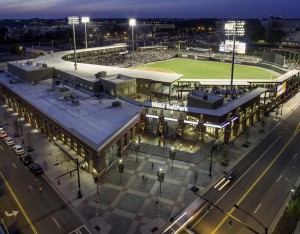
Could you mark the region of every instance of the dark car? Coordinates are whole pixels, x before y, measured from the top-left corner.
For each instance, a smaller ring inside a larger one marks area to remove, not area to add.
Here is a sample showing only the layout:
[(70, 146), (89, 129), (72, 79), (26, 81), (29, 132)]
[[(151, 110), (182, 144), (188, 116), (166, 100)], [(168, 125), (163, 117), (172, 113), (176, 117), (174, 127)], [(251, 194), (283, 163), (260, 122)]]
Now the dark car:
[(38, 163), (33, 163), (28, 166), (28, 167), (30, 170), (34, 175), (38, 175), (43, 173), (43, 169), (41, 167)]
[(25, 164), (23, 165), (28, 166), (33, 163), (34, 163), (34, 162), (30, 154), (26, 154), (28, 155), (24, 155), (20, 157), (20, 160)]

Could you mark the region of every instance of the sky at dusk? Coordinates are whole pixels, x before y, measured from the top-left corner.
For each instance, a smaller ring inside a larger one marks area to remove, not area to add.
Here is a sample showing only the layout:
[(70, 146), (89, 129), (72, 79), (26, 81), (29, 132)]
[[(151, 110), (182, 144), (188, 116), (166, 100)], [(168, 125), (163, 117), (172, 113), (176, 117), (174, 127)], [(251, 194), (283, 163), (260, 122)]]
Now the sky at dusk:
[(285, 18), (300, 18), (300, 0), (0, 0), (0, 10), (1, 8), (0, 18), (4, 19), (27, 18), (65, 18), (72, 15), (79, 16), (85, 15), (94, 18), (127, 18), (131, 17), (140, 18), (232, 18), (267, 18), (271, 15), (276, 16), (281, 16)]

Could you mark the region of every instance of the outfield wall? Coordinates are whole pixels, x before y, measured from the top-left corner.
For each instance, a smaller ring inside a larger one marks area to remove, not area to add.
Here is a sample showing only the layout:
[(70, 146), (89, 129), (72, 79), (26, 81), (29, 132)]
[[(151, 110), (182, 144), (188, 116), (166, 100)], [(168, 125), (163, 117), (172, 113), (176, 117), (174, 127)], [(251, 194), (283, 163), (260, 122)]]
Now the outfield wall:
[[(241, 65), (246, 65), (250, 66), (259, 67), (263, 68), (268, 69), (281, 74), (285, 74), (287, 71), (284, 69), (279, 67), (272, 64), (264, 63), (257, 63), (243, 62), (238, 63)], [(219, 62), (223, 63), (223, 61), (222, 62), (218, 59), (211, 59), (211, 61)], [(224, 62), (226, 63), (230, 63), (233, 61), (229, 60), (225, 60)]]

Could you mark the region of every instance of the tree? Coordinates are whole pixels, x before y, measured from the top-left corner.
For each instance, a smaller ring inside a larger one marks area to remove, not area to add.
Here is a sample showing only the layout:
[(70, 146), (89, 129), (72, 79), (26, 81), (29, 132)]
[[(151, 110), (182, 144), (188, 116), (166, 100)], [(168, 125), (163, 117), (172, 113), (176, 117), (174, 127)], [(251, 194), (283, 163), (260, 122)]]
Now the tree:
[(229, 151), (227, 147), (224, 147), (223, 153), (222, 157), (223, 155), (223, 160), (226, 160), (229, 154)]
[(264, 132), (264, 128), (266, 124), (266, 121), (264, 117), (263, 118), (262, 117), (260, 121), (261, 125), (261, 132)]
[(269, 30), (268, 31), (266, 37), (267, 37), (266, 40), (271, 44), (275, 44), (281, 42), (283, 37), (285, 36), (285, 32), (283, 30), (275, 29), (271, 29)]
[(32, 146), (32, 136), (31, 132), (28, 132), (26, 135), (27, 145), (28, 143), (27, 148), (28, 152), (29, 152), (33, 151)]
[(245, 136), (245, 140), (247, 143), (248, 139), (249, 141), (250, 135), (249, 131), (245, 131), (244, 136)]
[(13, 122), (13, 126), (16, 133), (18, 133), (19, 129), (19, 124), (18, 119), (15, 119)]
[(299, 220), (300, 216), (300, 200), (297, 196), (297, 198), (291, 200), (288, 205), (287, 208), (287, 214), (289, 214), (292, 219), (292, 223), (297, 222)]

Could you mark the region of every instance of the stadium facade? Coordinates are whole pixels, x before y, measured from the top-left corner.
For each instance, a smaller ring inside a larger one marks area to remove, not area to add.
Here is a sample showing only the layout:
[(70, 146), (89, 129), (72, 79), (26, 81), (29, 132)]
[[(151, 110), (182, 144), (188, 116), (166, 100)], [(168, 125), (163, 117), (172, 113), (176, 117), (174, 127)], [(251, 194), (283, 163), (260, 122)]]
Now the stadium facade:
[[(132, 141), (140, 138), (149, 133), (164, 139), (169, 135), (180, 141), (185, 138), (188, 128), (194, 128), (193, 140), (200, 142), (205, 141), (207, 137), (221, 138), (224, 143), (229, 144), (238, 136), (249, 128), (256, 122), (261, 120), (265, 114), (277, 107), (293, 94), (298, 91), (300, 83), (300, 70), (294, 70), (290, 71), (271, 82), (263, 81), (244, 82), (234, 81), (234, 86), (249, 91), (241, 94), (236, 98), (205, 92), (207, 87), (218, 87), (219, 92), (228, 86), (230, 81), (220, 81), (217, 85), (213, 81), (201, 83), (197, 80), (180, 80), (181, 74), (174, 74), (79, 63), (78, 70), (74, 70), (73, 62), (63, 60), (72, 60), (72, 51), (45, 54), (33, 60), (9, 62), (7, 71), (1, 70), (0, 79), (1, 98), (6, 105), (11, 108), (34, 127), (63, 149), (67, 147), (66, 153), (71, 151), (81, 158), (82, 166), (96, 177), (102, 177), (118, 157), (120, 158)], [(112, 46), (89, 49), (78, 50), (78, 59), (94, 54), (115, 53), (124, 52), (125, 46)], [(184, 92), (188, 92), (184, 102), (180, 101)]]

